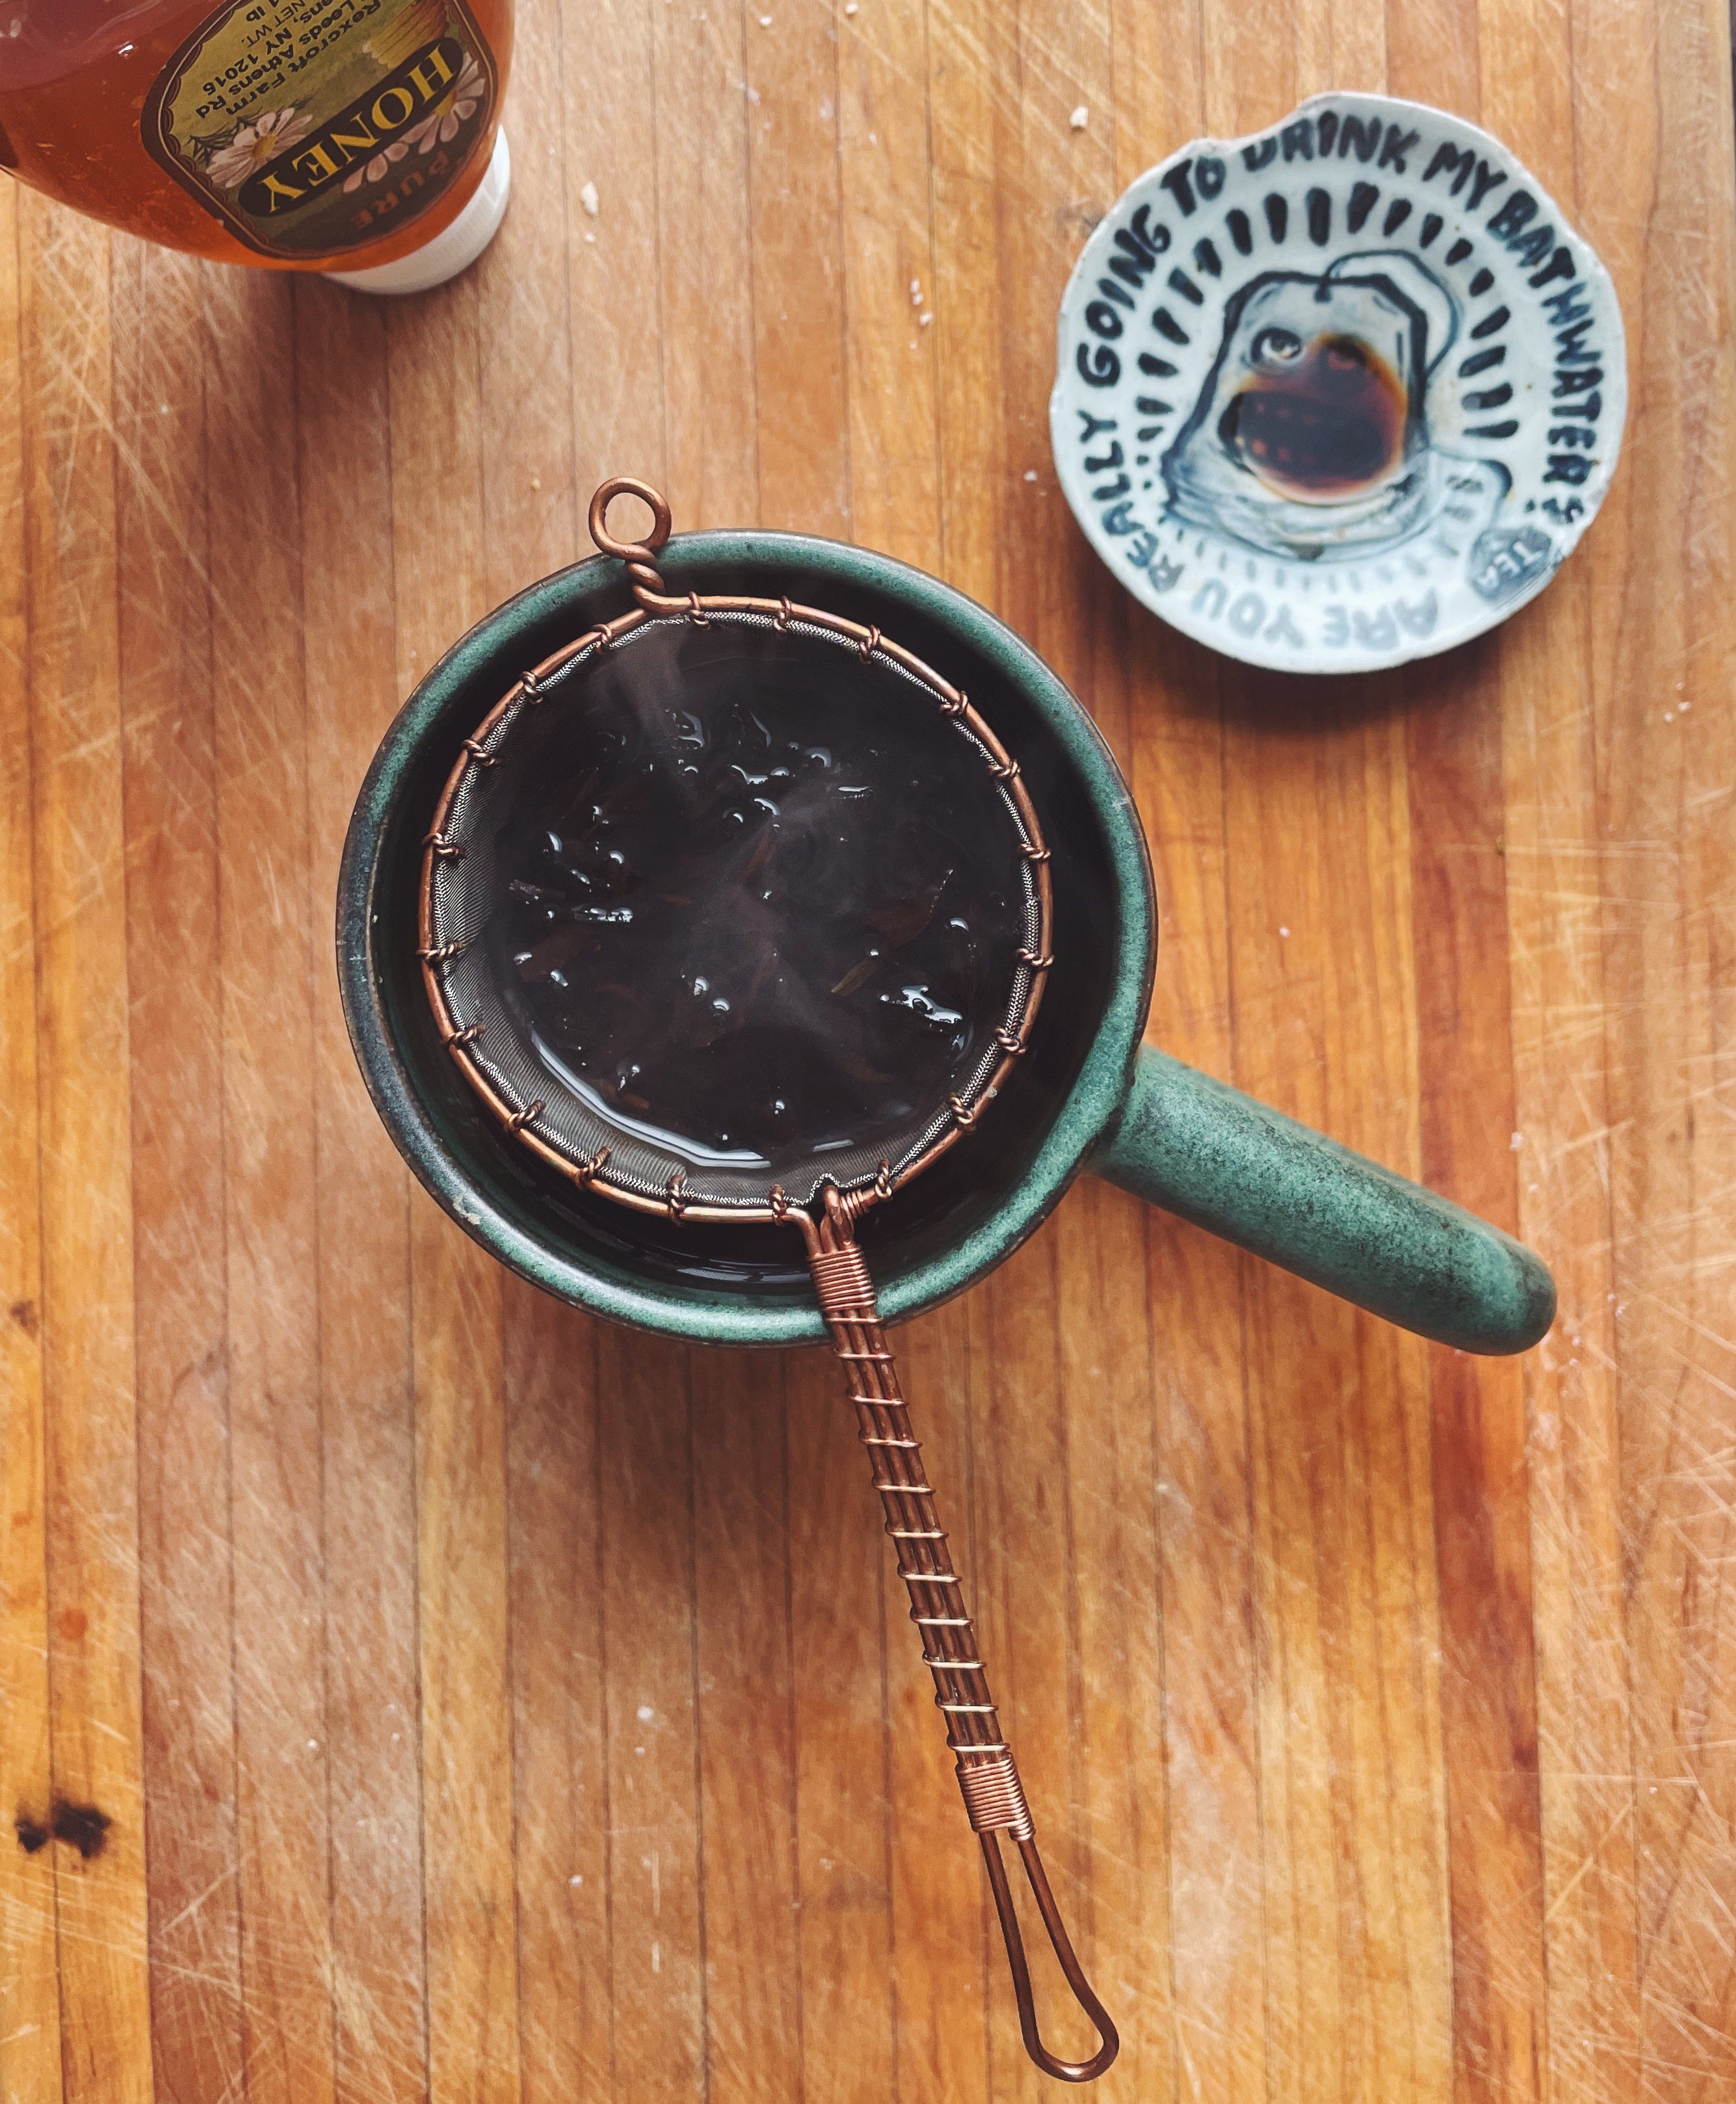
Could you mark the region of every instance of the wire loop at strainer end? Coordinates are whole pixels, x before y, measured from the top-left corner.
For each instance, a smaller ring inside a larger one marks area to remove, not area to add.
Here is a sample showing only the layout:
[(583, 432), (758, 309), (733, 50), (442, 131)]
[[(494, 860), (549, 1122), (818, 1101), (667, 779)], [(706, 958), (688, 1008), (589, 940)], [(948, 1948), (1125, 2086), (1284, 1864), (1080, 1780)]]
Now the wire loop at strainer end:
[[(636, 478), (622, 476), (608, 479), (596, 489), (589, 506), (588, 525), (591, 539), (601, 552), (626, 562), (648, 559), (663, 546), (672, 530), (672, 511), (667, 499), (651, 485)], [(617, 497), (631, 494), (649, 506), (654, 518), (651, 532), (640, 541), (626, 543), (608, 532), (606, 519), (609, 507)]]
[[(669, 503), (654, 487), (634, 477), (614, 477), (602, 484), (593, 496), (588, 514), (589, 531), (599, 550), (625, 563), (636, 597), (645, 610), (667, 610), (684, 602), (670, 600), (653, 557), (668, 539), (672, 523)], [(608, 532), (606, 520), (608, 508), (616, 497), (625, 494), (634, 495), (650, 508), (654, 521), (651, 533), (640, 542), (623, 542)], [(696, 593), (689, 593), (692, 617), (703, 622)]]

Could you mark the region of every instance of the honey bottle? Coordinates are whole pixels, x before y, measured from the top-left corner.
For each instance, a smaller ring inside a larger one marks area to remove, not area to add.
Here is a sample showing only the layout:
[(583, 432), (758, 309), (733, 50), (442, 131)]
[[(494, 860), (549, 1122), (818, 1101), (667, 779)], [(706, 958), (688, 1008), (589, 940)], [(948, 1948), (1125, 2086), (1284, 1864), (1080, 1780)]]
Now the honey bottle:
[(132, 233), (201, 256), (269, 268), (318, 270), (368, 291), (417, 292), (457, 274), (486, 247), (505, 212), (511, 159), (498, 119), (513, 44), (512, 0), (0, 0), (0, 167), (66, 204)]

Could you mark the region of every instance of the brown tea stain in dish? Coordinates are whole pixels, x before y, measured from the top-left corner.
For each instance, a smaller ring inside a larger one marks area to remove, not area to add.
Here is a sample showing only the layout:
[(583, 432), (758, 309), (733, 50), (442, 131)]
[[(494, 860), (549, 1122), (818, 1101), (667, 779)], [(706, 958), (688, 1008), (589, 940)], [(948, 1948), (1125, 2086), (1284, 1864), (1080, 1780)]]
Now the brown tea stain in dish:
[[(1287, 332), (1272, 329), (1256, 341), (1256, 373), (1232, 399), (1220, 424), (1220, 435), (1236, 458), (1275, 493), (1295, 501), (1326, 503), (1341, 500), (1379, 483), (1402, 459), (1406, 411), (1405, 389), (1384, 359), (1359, 338), (1326, 334), (1304, 345)], [(1261, 355), (1263, 337), (1287, 338), (1274, 352)]]

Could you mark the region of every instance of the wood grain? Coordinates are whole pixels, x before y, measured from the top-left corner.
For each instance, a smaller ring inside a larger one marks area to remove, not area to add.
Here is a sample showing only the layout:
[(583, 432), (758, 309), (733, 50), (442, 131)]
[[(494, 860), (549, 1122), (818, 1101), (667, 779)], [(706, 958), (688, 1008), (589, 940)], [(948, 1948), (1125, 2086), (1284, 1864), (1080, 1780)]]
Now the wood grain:
[[(488, 606), (581, 552), (587, 493), (605, 472), (661, 478), (683, 524), (753, 523), (855, 538), (939, 572), (1008, 617), (1081, 693), (1130, 776), (1150, 836), (1163, 926), (1153, 1036), (1521, 1230), (1556, 1271), (1561, 1320), (1517, 1365), (1433, 1351), (1089, 1183), (978, 1291), (898, 1335), (905, 1378), (1062, 1897), (1126, 2042), (1105, 2099), (1720, 2104), (1736, 2095), (1736, 1691), (1726, 1583), (1735, 1503), (1736, 729), (1732, 729), (1733, 149), (1728, 21), (1718, 0), (1314, 0), (1238, 11), (1185, 0), (756, 0), (752, 7), (525, 0), (511, 105), (516, 194), (496, 247), (458, 284), (392, 304), (167, 256), (0, 189), (0, 2097), (779, 2102), (1033, 2097), (984, 1886), (836, 1375), (824, 1355), (696, 1353), (597, 1324), (507, 1278), (412, 1188), (355, 1076), (328, 959), (335, 867), (355, 786), (398, 701)], [(1247, 130), (1331, 86), (1387, 88), (1479, 117), (1533, 167), (1610, 262), (1629, 330), (1630, 449), (1603, 516), (1551, 591), (1493, 637), (1399, 676), (1292, 685), (1229, 666), (1144, 615), (1086, 551), (1055, 488), (1046, 434), (1055, 303), (1085, 233), (1133, 175), (1195, 134)], [(90, 1853), (49, 1834), (59, 1805), (105, 1814)]]
[[(419, 1758), (409, 1209), (399, 1158), (382, 1135), (351, 1058), (332, 974), (315, 969), (311, 986), (316, 1179), (325, 1710), (334, 2090), (344, 2104), (422, 2095), (425, 2046), (421, 1769)], [(346, 605), (346, 620), (306, 625), (303, 657), (306, 698), (307, 822), (315, 941), (323, 934), (348, 809), (347, 790), (394, 711), (398, 696), (392, 567), (355, 560), (355, 548), (390, 546), (392, 494), (386, 314), (321, 283), (300, 281), (295, 296), (301, 563), (304, 603)], [(335, 519), (349, 521), (349, 537), (327, 530)]]
[(180, 360), (203, 358), (202, 272), (181, 257), (137, 245), (116, 261), (116, 440), (139, 461), (140, 472), (118, 485), (118, 605), (127, 844), (127, 896), (132, 1070), (141, 1614), (145, 1665), (144, 1754), (152, 1928), (152, 2029), (158, 2065), (175, 2067), (189, 2097), (219, 2098), (243, 2077), (247, 2056), (237, 1803), (230, 1397), (223, 1130), (222, 970), (204, 392), (175, 385)]
[[(14, 1803), (16, 1848), (4, 1848), (0, 1921), (8, 1959), (0, 1977), (0, 2079), (11, 2095), (54, 2094), (61, 2075), (60, 2008), (56, 1974), (55, 1864), (42, 1840), (52, 1792), (47, 1589), (47, 1467), (42, 1337), (42, 1245), (35, 974), (36, 925), (22, 367), (19, 327), (18, 197), (0, 193), (0, 305), (12, 322), (0, 339), (0, 519), (3, 519), (3, 642), (0, 642), (0, 850), (4, 858), (4, 906), (0, 910), (0, 1043), (4, 1083), (0, 1085), (0, 1249), (5, 1265), (0, 1294), (7, 1310), (0, 1335), (0, 1477), (6, 1518), (0, 1543), (0, 1769)], [(16, 1830), (20, 1816), (34, 1822), (29, 1834)]]
[(19, 221), (29, 678), (30, 796), (34, 869), (36, 1024), (51, 1803), (81, 1808), (90, 1851), (58, 1844), (54, 1860), (62, 2075), (69, 2097), (152, 2096), (145, 1837), (129, 1059), (109, 239), (92, 228), (24, 198)]

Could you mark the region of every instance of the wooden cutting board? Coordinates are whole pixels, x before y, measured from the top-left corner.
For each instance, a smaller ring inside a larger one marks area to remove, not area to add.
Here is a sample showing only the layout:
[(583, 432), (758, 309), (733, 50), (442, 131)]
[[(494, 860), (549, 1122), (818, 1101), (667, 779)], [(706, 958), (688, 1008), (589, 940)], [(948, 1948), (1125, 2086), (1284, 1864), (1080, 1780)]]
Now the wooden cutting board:
[[(834, 1371), (823, 1358), (689, 1352), (583, 1320), (503, 1277), (411, 1189), (352, 1069), (330, 961), (334, 868), (355, 787), (392, 711), (440, 652), (492, 604), (580, 550), (584, 500), (606, 472), (654, 478), (687, 524), (761, 523), (854, 538), (935, 569), (1004, 613), (1087, 702), (1134, 781), (1153, 841), (1163, 923), (1154, 1036), (1520, 1230), (1556, 1269), (1562, 1319), (1523, 1363), (1430, 1349), (1089, 1183), (996, 1278), (904, 1335), (901, 1349), (1058, 1883), (1125, 2040), (1111, 2102), (1736, 2098), (1736, 898), (1730, 60), (1716, 0), (530, 0), (509, 110), (517, 193), (497, 247), (459, 284), (397, 305), (156, 252), (0, 185), (0, 2094), (12, 2100), (947, 2100), (1033, 2097), (979, 1872)], [(1341, 685), (1247, 675), (1140, 613), (1085, 549), (1055, 488), (1045, 435), (1055, 305), (1084, 233), (1131, 176), (1196, 133), (1247, 131), (1323, 87), (1386, 88), (1481, 118), (1536, 170), (1609, 261), (1627, 314), (1634, 400), (1618, 485), (1585, 545), (1542, 599), (1484, 643), (1408, 671)]]

